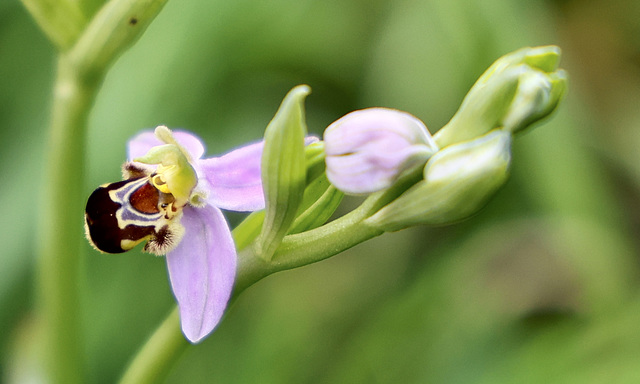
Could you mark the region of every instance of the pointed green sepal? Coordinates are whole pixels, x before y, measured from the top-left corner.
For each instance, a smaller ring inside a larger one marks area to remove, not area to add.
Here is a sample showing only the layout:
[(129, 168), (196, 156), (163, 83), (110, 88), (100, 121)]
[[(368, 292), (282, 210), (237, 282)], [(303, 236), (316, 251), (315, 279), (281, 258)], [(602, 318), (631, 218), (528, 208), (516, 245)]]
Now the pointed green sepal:
[(480, 79), (469, 92), (463, 101), (458, 111), (453, 117), (450, 122), (441, 129), (434, 135), (434, 139), (439, 147), (443, 148), (449, 145), (474, 139), (499, 126), (501, 121), (516, 93), (519, 78), (524, 72), (525, 66), (510, 67), (493, 75), (491, 81), (484, 82), (479, 87)]
[(305, 191), (307, 169), (306, 165), (304, 139), (307, 131), (306, 127), (304, 109), (304, 100), (311, 90), (305, 84), (294, 88), (287, 94), (274, 118), (267, 127), (265, 133), (265, 144), (262, 159), (262, 179), (265, 197), (265, 217), (261, 232), (255, 246), (257, 254), (266, 260), (270, 260), (294, 221)]
[(330, 218), (341, 203), (344, 193), (338, 190), (330, 183), (325, 174), (323, 174), (314, 180), (307, 186), (299, 212), (288, 234), (293, 234), (303, 232), (321, 226)]
[(234, 228), (233, 233), (234, 241), (236, 245), (236, 249), (240, 251), (250, 244), (260, 235), (264, 221), (265, 213), (264, 209), (259, 211), (253, 212), (246, 217), (243, 221)]
[(365, 220), (366, 224), (387, 231), (393, 231), (420, 224), (433, 225), (443, 225), (464, 219), (481, 209), (508, 178), (510, 161), (511, 133), (505, 130), (497, 129), (477, 139), (447, 147), (432, 157), (427, 164), (424, 171), (424, 179), (416, 184), (396, 199)]
[(325, 165), (324, 141), (318, 141), (310, 144), (305, 147), (305, 155), (307, 170), (307, 174), (306, 178), (308, 184), (323, 174), (324, 174), (326, 166)]

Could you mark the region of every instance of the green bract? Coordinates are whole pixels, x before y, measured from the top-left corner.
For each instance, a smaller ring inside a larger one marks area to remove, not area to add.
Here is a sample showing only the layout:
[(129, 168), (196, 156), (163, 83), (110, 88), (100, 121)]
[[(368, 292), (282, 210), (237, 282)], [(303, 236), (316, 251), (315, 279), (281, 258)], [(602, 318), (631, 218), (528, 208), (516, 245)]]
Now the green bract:
[(325, 165), (324, 142), (316, 142), (308, 145), (305, 149), (307, 171), (307, 184), (302, 201), (300, 205), (294, 221), (288, 233), (289, 234), (295, 234), (315, 228), (325, 223), (335, 211), (338, 207), (344, 196), (342, 192), (336, 189), (329, 181), (325, 173)]
[(288, 234), (290, 234), (302, 232), (319, 226), (325, 223), (335, 211), (342, 200), (344, 194), (332, 185), (324, 174), (311, 182), (307, 187), (304, 194), (304, 198), (297, 216)]
[(266, 129), (264, 139), (265, 143), (262, 159), (262, 178), (266, 204), (265, 217), (260, 236), (256, 244), (256, 251), (263, 259), (270, 260), (294, 221), (305, 190), (307, 169), (306, 165), (304, 141), (307, 130), (304, 113), (304, 100), (310, 92), (310, 88), (304, 84), (293, 89), (287, 94), (275, 116)]

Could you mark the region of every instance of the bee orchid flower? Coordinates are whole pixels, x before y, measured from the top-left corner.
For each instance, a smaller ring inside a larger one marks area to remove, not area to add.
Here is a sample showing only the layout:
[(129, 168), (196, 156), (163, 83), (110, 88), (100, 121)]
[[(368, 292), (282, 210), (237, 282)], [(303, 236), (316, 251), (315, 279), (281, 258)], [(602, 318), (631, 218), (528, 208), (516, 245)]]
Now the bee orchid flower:
[(251, 212), (265, 207), (261, 176), (262, 142), (240, 148), (220, 157), (202, 158), (206, 149), (199, 138), (187, 132), (173, 132), (161, 125), (154, 132), (146, 131), (134, 137), (128, 144), (129, 161), (123, 167), (124, 181), (100, 186), (88, 199), (85, 218), (87, 236), (93, 246), (100, 251), (110, 253), (124, 252), (145, 241), (144, 250), (159, 255), (165, 255), (172, 289), (178, 303), (182, 330), (186, 338), (193, 343), (199, 342), (212, 331), (221, 319), (232, 291), (235, 277), (237, 253), (229, 226), (220, 209)]

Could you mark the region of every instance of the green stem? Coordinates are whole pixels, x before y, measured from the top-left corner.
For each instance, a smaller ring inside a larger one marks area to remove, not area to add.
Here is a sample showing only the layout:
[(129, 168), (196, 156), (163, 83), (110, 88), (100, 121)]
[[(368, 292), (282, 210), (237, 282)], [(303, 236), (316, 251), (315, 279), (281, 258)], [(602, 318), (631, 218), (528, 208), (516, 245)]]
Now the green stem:
[(161, 382), (168, 374), (174, 363), (190, 344), (186, 340), (182, 334), (180, 329), (179, 314), (178, 308), (176, 306), (139, 352), (128, 368), (120, 383), (124, 384), (128, 383), (133, 384), (149, 384)]
[(45, 337), (43, 347), (46, 368), (50, 375), (51, 383), (82, 383), (82, 356), (79, 327), (79, 286), (78, 282), (80, 242), (82, 238), (83, 182), (82, 167), (84, 156), (85, 129), (90, 109), (100, 84), (94, 82), (90, 83), (79, 80), (66, 58), (59, 59), (56, 82), (46, 170), (45, 192), (42, 211), (39, 269), (39, 308)]
[(312, 230), (297, 234), (286, 236), (270, 262), (265, 261), (255, 253), (255, 248), (250, 246), (243, 249), (239, 254), (239, 262), (234, 292), (233, 296), (236, 297), (247, 288), (263, 278), (276, 272), (292, 269), (317, 262), (335, 255), (360, 243), (382, 234), (382, 231), (366, 225), (362, 222), (369, 216), (368, 204), (364, 204), (346, 215), (323, 226)]
[[(85, 136), (89, 113), (108, 69), (121, 53), (137, 39), (165, 4), (167, 0), (110, 0), (81, 33), (77, 31), (76, 12), (68, 1), (53, 2), (45, 0), (24, 0), (27, 8), (60, 50), (54, 94), (45, 176), (40, 226), (37, 292), (37, 307), (43, 331), (42, 356), (48, 382), (69, 384), (84, 383), (82, 370), (83, 350), (79, 328), (79, 258), (82, 235), (83, 190), (84, 184), (83, 173)], [(56, 20), (47, 20), (52, 14)]]

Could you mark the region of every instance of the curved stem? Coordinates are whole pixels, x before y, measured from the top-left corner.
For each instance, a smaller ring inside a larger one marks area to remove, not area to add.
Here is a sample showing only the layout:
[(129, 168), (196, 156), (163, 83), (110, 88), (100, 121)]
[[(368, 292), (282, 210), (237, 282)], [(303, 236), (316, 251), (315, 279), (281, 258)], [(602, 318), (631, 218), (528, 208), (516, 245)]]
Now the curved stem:
[(136, 384), (157, 383), (168, 374), (174, 363), (190, 344), (186, 340), (180, 331), (179, 313), (177, 305), (139, 352), (126, 371), (120, 382), (122, 384)]
[(239, 262), (234, 293), (235, 298), (247, 288), (268, 275), (285, 270), (292, 269), (317, 262), (335, 255), (360, 243), (382, 234), (381, 230), (366, 225), (362, 222), (369, 216), (368, 204), (364, 204), (357, 209), (323, 226), (302, 233), (286, 236), (271, 261), (267, 262), (256, 254), (254, 247), (248, 246), (239, 253)]
[[(64, 8), (72, 3), (43, 0), (25, 0), (25, 4), (61, 52), (58, 63), (54, 93), (42, 204), (42, 212), (40, 225), (37, 291), (37, 308), (42, 327), (42, 355), (47, 382), (68, 384), (83, 383), (83, 350), (79, 328), (79, 257), (82, 234), (83, 190), (84, 185), (83, 168), (85, 157), (84, 148), (88, 116), (108, 68), (129, 45), (138, 38), (164, 5), (167, 0), (110, 0), (82, 31), (77, 28), (82, 23), (74, 18), (76, 8)], [(55, 19), (43, 17), (50, 14), (57, 15)]]
[(46, 179), (40, 229), (39, 290), (38, 304), (45, 338), (43, 348), (46, 367), (52, 382), (63, 383), (82, 383), (82, 356), (79, 327), (79, 291), (78, 282), (79, 260), (78, 256), (82, 232), (81, 213), (83, 209), (83, 173), (85, 129), (90, 108), (95, 98), (100, 83), (81, 81), (63, 56), (59, 61), (55, 92), (45, 175)]

